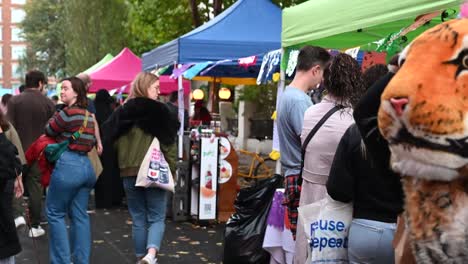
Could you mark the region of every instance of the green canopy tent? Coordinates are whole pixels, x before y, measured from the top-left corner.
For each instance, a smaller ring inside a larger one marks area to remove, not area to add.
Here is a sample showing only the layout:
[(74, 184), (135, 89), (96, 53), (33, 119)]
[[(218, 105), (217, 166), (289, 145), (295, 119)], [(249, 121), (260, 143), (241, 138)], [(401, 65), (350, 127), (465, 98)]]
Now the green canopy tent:
[[(285, 71), (289, 57), (289, 51), (308, 45), (320, 46), (325, 48), (342, 50), (357, 47), (368, 51), (375, 50), (378, 46), (375, 42), (385, 39), (390, 36), (413, 24), (418, 16), (442, 10), (446, 10), (443, 14), (435, 17), (428, 23), (405, 35), (407, 42), (401, 43), (403, 47), (422, 32), (446, 20), (456, 17), (459, 7), (463, 0), (333, 0), (310, 0), (299, 5), (284, 9), (282, 13), (282, 46), (283, 50), (281, 68), (281, 74), (278, 91), (277, 100), (281, 97), (285, 82)], [(274, 133), (274, 143), (278, 136)], [(276, 173), (280, 171), (277, 165)]]
[[(101, 66), (106, 65), (109, 61), (113, 59), (114, 57), (112, 54), (108, 53), (98, 62), (83, 72), (83, 73), (90, 74), (101, 67)], [(56, 87), (56, 94), (59, 95), (60, 95), (61, 89), (61, 83), (58, 83)]]
[(108, 53), (98, 62), (83, 72), (83, 73), (90, 74), (101, 67), (102, 66), (108, 63), (108, 62), (114, 58), (114, 56), (112, 54)]
[(283, 20), (282, 29), (282, 46), (285, 50), (283, 62), (287, 61), (288, 50), (297, 49), (308, 44), (334, 49), (343, 49), (361, 46), (361, 50), (374, 50), (378, 47), (374, 42), (386, 38), (391, 34), (396, 33), (415, 22), (416, 16), (442, 10), (447, 10), (443, 15), (435, 17), (431, 21), (406, 35), (407, 41), (401, 45), (406, 44), (427, 29), (456, 16), (463, 0), (400, 0), (396, 1), (390, 0), (355, 0), (351, 1), (341, 0), (310, 0), (302, 4), (284, 9), (282, 16)]
[[(463, 0), (401, 0), (397, 1), (389, 0), (355, 0), (351, 1), (339, 0), (310, 0), (302, 4), (288, 8), (283, 10), (282, 39), (282, 47), (288, 47), (309, 44), (339, 49), (361, 46), (386, 37), (386, 36), (412, 24), (417, 16), (435, 11), (453, 8), (458, 9)], [(442, 18), (438, 17), (428, 25), (440, 22)]]

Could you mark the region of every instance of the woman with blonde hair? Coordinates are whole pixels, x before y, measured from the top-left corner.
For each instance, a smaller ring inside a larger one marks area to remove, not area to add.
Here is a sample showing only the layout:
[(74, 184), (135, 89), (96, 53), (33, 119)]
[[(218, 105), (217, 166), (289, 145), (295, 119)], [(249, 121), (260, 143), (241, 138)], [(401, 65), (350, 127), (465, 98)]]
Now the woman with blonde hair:
[(104, 157), (104, 167), (110, 170), (114, 167), (118, 167), (123, 183), (127, 199), (128, 208), (133, 222), (132, 230), (135, 252), (140, 263), (149, 264), (156, 263), (156, 257), (160, 247), (165, 227), (165, 222), (167, 192), (162, 189), (135, 187), (136, 178), (139, 168), (154, 137), (158, 139), (161, 145), (161, 149), (172, 171), (174, 171), (175, 161), (175, 140), (179, 123), (176, 117), (172, 114), (166, 104), (157, 101), (159, 94), (159, 78), (151, 73), (139, 73), (132, 83), (130, 95), (125, 104), (118, 108), (103, 125), (104, 143), (104, 149), (111, 147), (112, 151), (106, 151), (106, 157)]

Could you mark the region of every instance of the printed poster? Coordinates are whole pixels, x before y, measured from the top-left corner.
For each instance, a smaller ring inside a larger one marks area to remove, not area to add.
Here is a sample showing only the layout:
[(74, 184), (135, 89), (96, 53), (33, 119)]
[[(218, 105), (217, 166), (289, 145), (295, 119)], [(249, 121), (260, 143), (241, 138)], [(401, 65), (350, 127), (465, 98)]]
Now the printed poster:
[(199, 220), (209, 220), (216, 219), (217, 188), (218, 178), (218, 146), (219, 138), (213, 136), (209, 137), (203, 137), (201, 138), (200, 183), (199, 215)]

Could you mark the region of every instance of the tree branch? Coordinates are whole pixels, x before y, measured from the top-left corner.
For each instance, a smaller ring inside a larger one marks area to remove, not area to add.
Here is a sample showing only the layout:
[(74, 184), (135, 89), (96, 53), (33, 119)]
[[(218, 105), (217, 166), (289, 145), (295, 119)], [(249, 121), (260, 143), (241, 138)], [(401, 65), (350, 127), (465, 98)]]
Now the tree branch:
[(193, 24), (196, 28), (197, 27), (201, 25), (200, 13), (199, 15), (198, 5), (196, 0), (188, 0), (189, 2), (190, 7), (192, 15)]

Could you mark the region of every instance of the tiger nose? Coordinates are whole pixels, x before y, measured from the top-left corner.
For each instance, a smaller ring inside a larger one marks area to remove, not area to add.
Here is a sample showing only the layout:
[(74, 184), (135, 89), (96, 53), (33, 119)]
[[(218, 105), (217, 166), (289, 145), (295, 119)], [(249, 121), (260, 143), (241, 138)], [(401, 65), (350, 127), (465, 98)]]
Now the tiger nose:
[(398, 98), (392, 98), (391, 97), (390, 102), (395, 111), (398, 116), (400, 116), (402, 115), (405, 108), (409, 101), (408, 98), (400, 97)]

